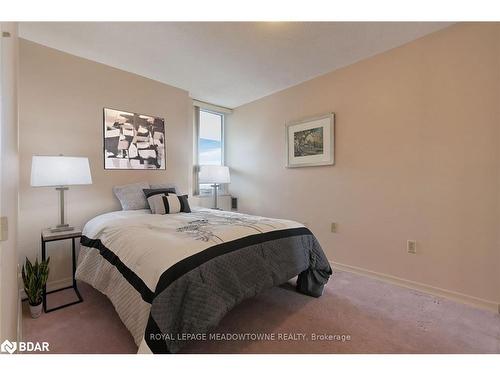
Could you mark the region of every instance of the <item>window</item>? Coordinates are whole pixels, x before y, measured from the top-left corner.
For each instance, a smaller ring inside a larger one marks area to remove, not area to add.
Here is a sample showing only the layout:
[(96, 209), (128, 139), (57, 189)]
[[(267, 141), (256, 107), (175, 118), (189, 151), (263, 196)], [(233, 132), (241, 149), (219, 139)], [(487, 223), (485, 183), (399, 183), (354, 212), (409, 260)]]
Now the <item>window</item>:
[[(203, 109), (199, 109), (197, 136), (197, 165), (224, 165), (224, 143), (223, 138), (224, 130), (224, 114)], [(212, 194), (212, 189), (209, 184), (199, 184), (198, 189), (200, 195)]]
[(223, 130), (223, 115), (218, 113), (210, 112), (204, 110), (200, 110), (198, 148), (198, 159), (199, 165), (223, 165), (223, 144), (222, 140)]

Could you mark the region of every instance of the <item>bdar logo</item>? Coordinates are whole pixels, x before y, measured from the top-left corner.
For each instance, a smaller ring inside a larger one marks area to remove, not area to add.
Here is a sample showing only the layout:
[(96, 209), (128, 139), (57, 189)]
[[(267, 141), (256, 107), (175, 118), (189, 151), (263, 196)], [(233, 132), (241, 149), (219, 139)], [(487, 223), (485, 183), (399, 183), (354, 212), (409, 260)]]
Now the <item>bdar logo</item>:
[(44, 351), (49, 352), (49, 342), (29, 342), (31, 341), (26, 342), (22, 341), (18, 342), (12, 342), (6, 339), (0, 346), (0, 350), (1, 352), (13, 354), (16, 350), (20, 353), (27, 352), (37, 352)]
[(15, 342), (10, 342), (9, 340), (5, 340), (0, 346), (0, 351), (5, 353), (6, 352), (12, 354), (16, 351), (17, 347), (17, 343)]

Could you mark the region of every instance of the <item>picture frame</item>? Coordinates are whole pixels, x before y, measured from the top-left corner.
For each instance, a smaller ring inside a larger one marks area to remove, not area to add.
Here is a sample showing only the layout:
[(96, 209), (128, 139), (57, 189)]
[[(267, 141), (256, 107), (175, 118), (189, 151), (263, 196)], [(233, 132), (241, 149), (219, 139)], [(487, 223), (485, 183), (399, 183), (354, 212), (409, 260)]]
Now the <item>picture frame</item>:
[(156, 116), (104, 107), (103, 110), (103, 158), (105, 170), (166, 170), (166, 151), (165, 122), (164, 118)]
[(288, 168), (335, 165), (335, 114), (331, 112), (322, 115), (310, 117), (296, 121), (290, 122), (285, 124), (286, 132), (287, 169)]

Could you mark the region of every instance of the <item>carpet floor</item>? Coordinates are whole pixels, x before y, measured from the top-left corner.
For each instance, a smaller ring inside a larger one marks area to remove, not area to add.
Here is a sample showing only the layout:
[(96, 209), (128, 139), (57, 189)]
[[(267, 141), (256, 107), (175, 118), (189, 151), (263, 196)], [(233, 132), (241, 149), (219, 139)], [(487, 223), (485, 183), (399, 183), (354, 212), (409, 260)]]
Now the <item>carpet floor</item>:
[[(324, 295), (319, 300), (295, 292), (291, 283), (269, 290), (257, 297), (245, 301), (229, 312), (212, 334), (218, 334), (204, 340), (190, 343), (183, 349), (182, 353), (500, 353), (500, 314), (494, 313), (351, 273), (337, 271), (326, 287)], [(23, 336), (25, 341), (48, 341), (51, 353), (135, 353), (138, 348), (107, 298), (86, 284), (80, 283), (80, 289), (85, 302), (45, 314), (37, 319), (31, 319), (27, 304), (23, 303)], [(70, 290), (49, 295), (49, 306), (64, 302), (72, 297)], [(247, 336), (245, 340), (237, 340), (235, 334), (256, 333), (267, 334), (267, 340)]]

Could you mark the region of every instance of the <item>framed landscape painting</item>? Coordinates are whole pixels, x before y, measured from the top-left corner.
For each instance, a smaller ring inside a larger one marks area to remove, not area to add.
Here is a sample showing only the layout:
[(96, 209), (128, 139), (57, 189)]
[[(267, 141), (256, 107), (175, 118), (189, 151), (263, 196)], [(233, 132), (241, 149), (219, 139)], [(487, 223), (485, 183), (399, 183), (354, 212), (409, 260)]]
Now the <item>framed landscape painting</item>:
[(287, 157), (287, 167), (300, 167), (330, 165), (334, 165), (334, 148), (335, 132), (334, 113), (329, 113), (324, 115), (308, 118), (300, 121), (288, 123), (286, 125)]
[(104, 108), (104, 165), (105, 169), (110, 169), (127, 170), (129, 169), (166, 170), (166, 153), (165, 122), (163, 118), (135, 113), (112, 109), (108, 108)]

